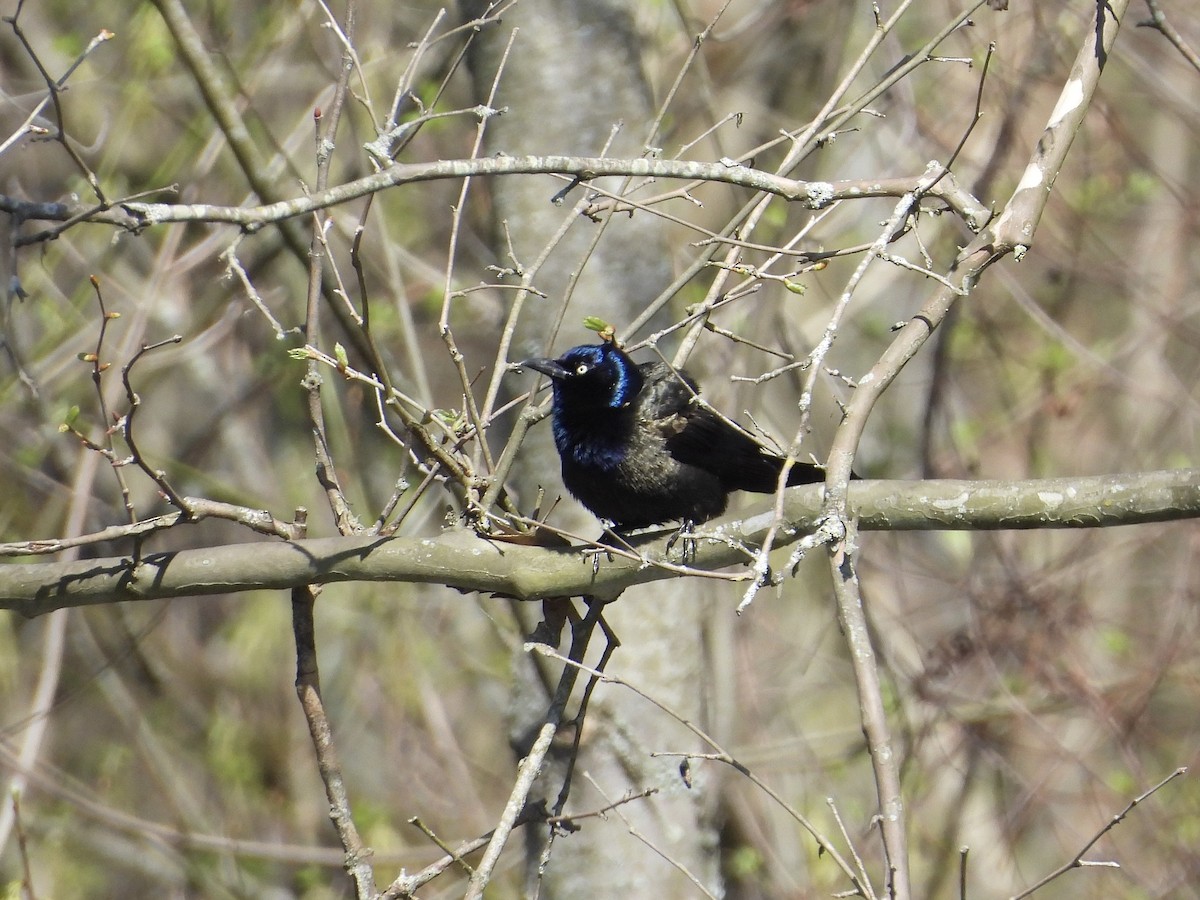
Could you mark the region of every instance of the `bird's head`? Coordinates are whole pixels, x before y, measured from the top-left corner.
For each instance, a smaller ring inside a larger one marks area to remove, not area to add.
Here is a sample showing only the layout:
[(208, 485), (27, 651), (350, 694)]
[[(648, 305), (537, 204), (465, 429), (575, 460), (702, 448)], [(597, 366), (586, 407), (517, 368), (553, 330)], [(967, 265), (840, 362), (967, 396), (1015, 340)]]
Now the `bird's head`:
[(598, 408), (619, 409), (629, 406), (637, 396), (643, 385), (643, 378), (636, 364), (622, 351), (610, 342), (597, 345), (583, 345), (572, 348), (557, 359), (534, 358), (522, 361), (517, 365), (543, 373), (552, 379), (556, 407), (576, 409)]

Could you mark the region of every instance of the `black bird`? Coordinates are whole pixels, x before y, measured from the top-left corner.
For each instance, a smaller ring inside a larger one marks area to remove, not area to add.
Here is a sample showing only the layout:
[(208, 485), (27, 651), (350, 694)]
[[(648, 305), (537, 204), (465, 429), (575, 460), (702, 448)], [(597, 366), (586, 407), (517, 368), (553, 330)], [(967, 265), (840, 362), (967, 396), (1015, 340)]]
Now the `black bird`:
[[(662, 362), (638, 364), (612, 343), (574, 347), (558, 359), (533, 358), (517, 364), (545, 374), (553, 380), (553, 433), (562, 464), (562, 478), (569, 491), (598, 517), (611, 521), (617, 531), (626, 531), (676, 520), (691, 523), (706, 521), (724, 512), (730, 491), (775, 492), (784, 460), (766, 451), (748, 435), (695, 401), (699, 387), (689, 375)], [(809, 464), (794, 464), (788, 475), (788, 485), (824, 481), (824, 471)]]

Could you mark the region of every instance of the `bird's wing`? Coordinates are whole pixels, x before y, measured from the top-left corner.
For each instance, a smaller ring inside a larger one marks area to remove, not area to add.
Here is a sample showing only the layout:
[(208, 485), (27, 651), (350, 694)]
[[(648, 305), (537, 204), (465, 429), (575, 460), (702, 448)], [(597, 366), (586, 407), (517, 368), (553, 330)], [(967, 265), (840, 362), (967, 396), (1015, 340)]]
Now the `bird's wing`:
[(678, 462), (697, 466), (715, 474), (728, 489), (770, 492), (775, 490), (783, 460), (767, 452), (753, 439), (709, 409), (693, 404), (687, 411), (676, 414), (662, 423), (667, 449)]
[(643, 380), (643, 387), (640, 402), (643, 409), (654, 419), (664, 419), (676, 414), (683, 414), (695, 408), (692, 402), (693, 398), (699, 394), (699, 386), (685, 371), (673, 369), (662, 362), (643, 363), (637, 367)]
[[(685, 373), (672, 371), (661, 362), (640, 366), (646, 384), (643, 411), (651, 416), (655, 427), (663, 436), (667, 450), (678, 462), (698, 467), (716, 475), (729, 490), (745, 490), (767, 493), (776, 490), (783, 459), (767, 451), (747, 433), (696, 401), (698, 390), (697, 383)], [(790, 485), (822, 481), (825, 473), (817, 467), (798, 462), (790, 469), (788, 481)]]
[(782, 461), (766, 452), (749, 436), (697, 402), (698, 386), (686, 373), (673, 370), (661, 362), (645, 364), (639, 367), (646, 384), (640, 402), (640, 412), (663, 437), (667, 451), (680, 463), (697, 467), (717, 476), (728, 490), (746, 490), (769, 492), (775, 489)]

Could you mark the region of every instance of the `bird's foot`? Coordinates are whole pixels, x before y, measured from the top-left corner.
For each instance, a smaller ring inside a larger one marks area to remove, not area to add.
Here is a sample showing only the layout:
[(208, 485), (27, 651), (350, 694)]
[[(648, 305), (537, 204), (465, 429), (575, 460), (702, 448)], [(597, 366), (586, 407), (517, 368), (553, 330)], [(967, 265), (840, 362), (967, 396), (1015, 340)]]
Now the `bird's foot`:
[(617, 547), (628, 547), (627, 543), (621, 534), (606, 523), (604, 530), (594, 544), (584, 549), (583, 553), (592, 556), (592, 575), (597, 575), (599, 571), (600, 559), (601, 555), (605, 556), (610, 563), (613, 559), (612, 548)]
[(695, 560), (697, 549), (697, 541), (695, 535), (695, 522), (689, 519), (685, 519), (678, 530), (668, 539), (665, 550), (668, 556), (677, 542), (682, 542), (681, 551), (681, 563), (686, 565)]
[(593, 576), (598, 575), (599, 571), (601, 555), (611, 562), (613, 558), (611, 549), (600, 544), (596, 544), (585, 548), (581, 552), (586, 556), (590, 556), (592, 561), (592, 572)]

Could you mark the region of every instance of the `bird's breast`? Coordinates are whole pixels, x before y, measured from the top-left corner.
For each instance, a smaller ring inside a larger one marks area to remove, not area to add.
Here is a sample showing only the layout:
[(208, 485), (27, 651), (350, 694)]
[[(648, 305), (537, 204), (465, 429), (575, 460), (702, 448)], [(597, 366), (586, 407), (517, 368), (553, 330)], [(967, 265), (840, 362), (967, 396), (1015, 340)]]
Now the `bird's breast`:
[(633, 442), (632, 418), (624, 410), (596, 411), (592, 414), (566, 414), (556, 413), (554, 420), (554, 434), (556, 446), (565, 465), (569, 463), (576, 467), (607, 472), (616, 469), (625, 459), (629, 453)]

